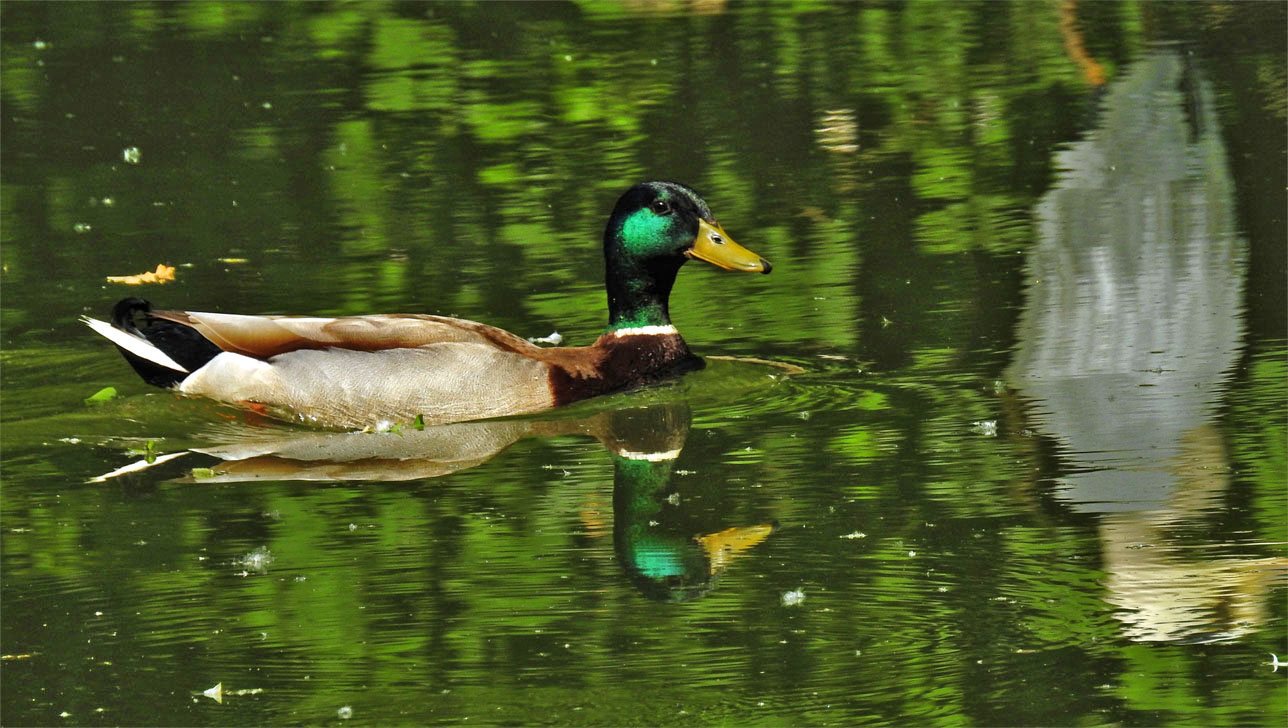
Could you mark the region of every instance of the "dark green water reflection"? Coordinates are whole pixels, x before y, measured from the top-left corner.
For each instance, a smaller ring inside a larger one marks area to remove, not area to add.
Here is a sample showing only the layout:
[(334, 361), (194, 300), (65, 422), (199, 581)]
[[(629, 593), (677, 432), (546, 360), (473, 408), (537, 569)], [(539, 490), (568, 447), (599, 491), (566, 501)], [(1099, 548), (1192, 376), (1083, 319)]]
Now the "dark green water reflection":
[[(1105, 725), (1279, 725), (1288, 710), (1284, 674), (1266, 663), (1287, 654), (1288, 469), (1285, 265), (1285, 12), (1283, 3), (1062, 3), (746, 4), (701, 1), (551, 4), (0, 4), (3, 523), (0, 532), (0, 721), (9, 724)], [(78, 319), (138, 291), (104, 279), (175, 264), (177, 281), (142, 291), (164, 307), (249, 313), (427, 312), (476, 318), (534, 338), (558, 330), (570, 344), (588, 344), (606, 323), (598, 238), (615, 196), (643, 178), (676, 178), (698, 187), (731, 235), (775, 263), (772, 276), (734, 276), (692, 266), (681, 273), (670, 309), (696, 353), (769, 360), (805, 371), (723, 359), (681, 381), (535, 418), (398, 433), (316, 433), (146, 387)], [(149, 468), (98, 479), (130, 464), (181, 453)], [(108, 385), (120, 395), (99, 405), (84, 400)]]

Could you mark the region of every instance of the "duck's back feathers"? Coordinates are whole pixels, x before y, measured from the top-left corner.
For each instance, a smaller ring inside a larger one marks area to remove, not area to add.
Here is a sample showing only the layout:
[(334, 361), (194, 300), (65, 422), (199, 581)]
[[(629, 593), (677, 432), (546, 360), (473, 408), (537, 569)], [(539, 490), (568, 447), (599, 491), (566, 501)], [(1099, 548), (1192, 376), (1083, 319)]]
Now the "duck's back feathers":
[(152, 318), (177, 323), (195, 330), (222, 350), (260, 358), (264, 358), (302, 349), (339, 348), (360, 351), (374, 351), (415, 347), (448, 342), (476, 343), (525, 354), (540, 351), (539, 347), (504, 330), (467, 320), (428, 315), (394, 314), (329, 318), (323, 317), (259, 316), (183, 311), (152, 311)]

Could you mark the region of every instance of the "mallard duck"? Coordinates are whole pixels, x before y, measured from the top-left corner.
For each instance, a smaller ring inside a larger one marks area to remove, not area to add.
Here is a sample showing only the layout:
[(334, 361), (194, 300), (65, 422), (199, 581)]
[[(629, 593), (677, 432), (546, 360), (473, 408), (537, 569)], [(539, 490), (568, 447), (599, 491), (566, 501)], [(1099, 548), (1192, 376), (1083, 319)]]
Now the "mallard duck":
[(421, 419), (426, 424), (448, 423), (540, 411), (673, 376), (702, 366), (669, 319), (668, 298), (678, 270), (690, 257), (730, 270), (770, 273), (771, 263), (730, 240), (700, 196), (686, 184), (652, 181), (632, 186), (618, 199), (605, 230), (603, 243), (610, 324), (591, 346), (543, 348), (504, 330), (468, 320), (431, 315), (395, 314), (324, 318), (154, 310), (147, 300), (126, 297), (115, 305), (111, 323), (85, 317), (83, 321), (117, 346), (138, 374), (151, 384), (230, 403), (253, 403), (308, 423), (346, 428), (378, 426)]

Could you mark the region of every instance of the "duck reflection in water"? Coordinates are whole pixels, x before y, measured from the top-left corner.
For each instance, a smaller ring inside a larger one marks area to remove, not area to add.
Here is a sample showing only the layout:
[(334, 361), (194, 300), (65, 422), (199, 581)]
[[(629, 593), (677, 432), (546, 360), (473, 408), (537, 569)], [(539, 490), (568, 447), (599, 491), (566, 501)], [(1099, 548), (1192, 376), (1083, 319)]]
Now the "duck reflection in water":
[[(1126, 71), (1107, 93), (1098, 128), (1056, 157), (1061, 179), (1036, 207), (1039, 239), (1027, 256), (1029, 288), (1008, 380), (1029, 400), (1028, 423), (1054, 440), (1065, 468), (1057, 477), (1056, 497), (1077, 511), (1098, 514), (1106, 594), (1128, 638), (1141, 641), (1203, 642), (1236, 639), (1268, 622), (1270, 591), (1288, 567), (1283, 559), (1258, 556), (1255, 544), (1210, 542), (1207, 556), (1180, 538), (1220, 518), (1230, 489), (1232, 465), (1216, 420), (1225, 385), (1241, 354), (1245, 245), (1237, 234), (1233, 190), (1211, 91), (1188, 56), (1162, 47)], [(1251, 555), (1226, 556), (1240, 546)]]
[(225, 427), (213, 435), (227, 444), (191, 450), (219, 459), (213, 466), (193, 468), (180, 482), (217, 483), (256, 481), (410, 481), (443, 476), (484, 463), (522, 438), (584, 435), (596, 438), (610, 453), (614, 463), (613, 510), (613, 547), (628, 578), (645, 597), (661, 601), (688, 601), (706, 594), (734, 560), (768, 537), (774, 529), (772, 522), (721, 528), (720, 514), (686, 507), (673, 468), (685, 444), (691, 422), (688, 404), (667, 403), (603, 411), (577, 418), (476, 421), (381, 433), (360, 432), (344, 433), (295, 432), (276, 428)]
[[(658, 601), (688, 601), (704, 595), (733, 559), (769, 536), (775, 526), (770, 523), (728, 528), (708, 533), (700, 523), (689, 523), (689, 518), (700, 515), (684, 508), (680, 490), (673, 483), (673, 466), (681, 451), (688, 428), (688, 411), (647, 410), (638, 423), (647, 425), (642, 430), (633, 428), (632, 439), (622, 439), (623, 429), (614, 428), (612, 442), (601, 440), (614, 455), (613, 527), (615, 552), (633, 583), (645, 596)], [(648, 426), (647, 420), (653, 420), (664, 427)]]

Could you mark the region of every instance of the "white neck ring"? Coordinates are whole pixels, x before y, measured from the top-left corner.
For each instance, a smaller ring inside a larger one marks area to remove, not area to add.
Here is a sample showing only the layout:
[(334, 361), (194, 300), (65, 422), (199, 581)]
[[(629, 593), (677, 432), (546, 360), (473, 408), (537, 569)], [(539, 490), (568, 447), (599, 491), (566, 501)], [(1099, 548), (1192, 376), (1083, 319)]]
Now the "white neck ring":
[(678, 331), (674, 325), (668, 324), (666, 325), (657, 325), (617, 329), (610, 332), (613, 337), (635, 336), (670, 335), (678, 334)]

